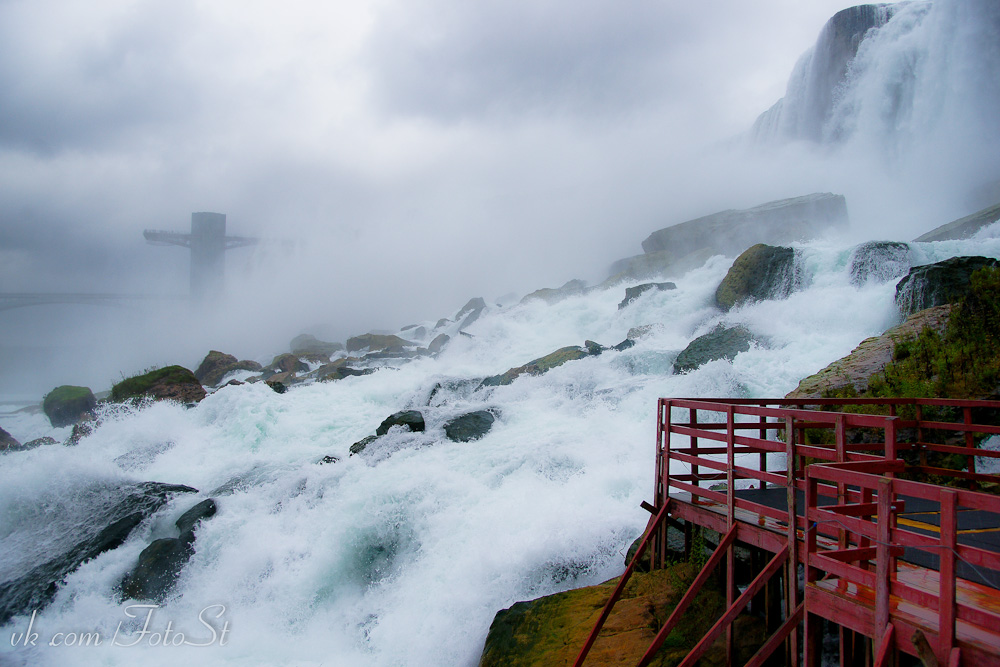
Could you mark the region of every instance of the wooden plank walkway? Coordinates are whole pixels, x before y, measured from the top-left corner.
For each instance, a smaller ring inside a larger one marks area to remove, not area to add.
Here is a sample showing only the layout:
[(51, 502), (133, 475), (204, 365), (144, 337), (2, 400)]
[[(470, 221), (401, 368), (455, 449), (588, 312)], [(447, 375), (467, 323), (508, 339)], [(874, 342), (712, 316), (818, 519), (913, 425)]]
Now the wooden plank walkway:
[[(901, 652), (916, 656), (929, 665), (1000, 665), (1000, 496), (982, 490), (1000, 490), (1000, 477), (976, 473), (976, 457), (1000, 458), (1000, 453), (977, 447), (986, 438), (1000, 438), (1000, 401), (833, 399), (767, 399), (661, 399), (658, 403), (654, 503), (643, 505), (653, 514), (637, 559), (648, 550), (654, 567), (667, 564), (667, 519), (719, 533), (719, 545), (690, 594), (692, 598), (712, 569), (724, 566), (729, 609), (682, 664), (695, 664), (703, 647), (725, 632), (731, 643), (731, 621), (772, 579), (783, 594), (780, 622), (772, 622), (772, 637), (748, 664), (759, 665), (783, 648), (786, 664), (820, 665), (823, 621), (838, 627), (840, 665), (893, 665)], [(739, 545), (773, 555), (745, 590), (736, 586), (735, 546)], [(580, 666), (615, 601), (614, 594), (575, 663)], [(963, 455), (966, 468), (959, 471), (936, 467), (935, 457)], [(665, 626), (638, 665), (648, 665), (671, 629)], [(630, 563), (619, 586), (624, 586), (634, 567)]]

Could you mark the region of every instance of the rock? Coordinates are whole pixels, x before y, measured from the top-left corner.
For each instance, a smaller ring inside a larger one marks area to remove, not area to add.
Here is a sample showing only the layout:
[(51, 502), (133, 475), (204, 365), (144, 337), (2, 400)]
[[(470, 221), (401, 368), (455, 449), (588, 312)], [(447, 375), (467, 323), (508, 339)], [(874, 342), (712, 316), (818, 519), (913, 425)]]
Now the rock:
[(467, 302), (463, 308), (455, 315), (454, 321), (461, 322), (458, 329), (461, 330), (469, 326), (478, 319), (485, 309), (486, 305), (485, 300), (481, 297), (476, 297)]
[(200, 502), (188, 510), (176, 520), (175, 525), (182, 534), (190, 530), (193, 530), (200, 521), (213, 517), (217, 512), (217, 505), (214, 499), (209, 498)]
[(852, 253), (850, 263), (851, 284), (859, 287), (870, 281), (882, 283), (897, 279), (907, 274), (911, 266), (911, 253), (909, 245), (905, 243), (889, 241), (869, 241), (856, 247)]
[(627, 339), (633, 340), (633, 341), (641, 339), (662, 328), (662, 325), (656, 324), (649, 324), (647, 325), (641, 325), (630, 329), (627, 334)]
[(710, 361), (722, 359), (731, 360), (738, 354), (749, 350), (751, 344), (755, 339), (754, 334), (743, 326), (726, 327), (720, 324), (710, 332), (694, 339), (675, 359), (673, 367), (675, 373), (681, 373), (694, 370)]
[(659, 276), (668, 277), (678, 277), (703, 265), (711, 257), (720, 253), (706, 247), (686, 254), (680, 255), (670, 251), (655, 252), (634, 256), (616, 261), (609, 269), (610, 277), (600, 284), (598, 289), (608, 289), (618, 285), (623, 282), (642, 280), (649, 280)]
[(981, 268), (999, 266), (1000, 262), (995, 259), (978, 256), (956, 257), (932, 264), (913, 267), (907, 276), (897, 283), (895, 301), (904, 316), (935, 306), (956, 302), (969, 291), (971, 274)]
[(16, 451), (20, 451), (25, 448), (20, 442), (4, 429), (0, 428), (0, 452)]
[(24, 443), (21, 448), (23, 450), (28, 450), (43, 446), (58, 444), (58, 441), (54, 438), (48, 436), (44, 436)]
[[(603, 584), (570, 590), (530, 601), (520, 602), (497, 613), (489, 630), (478, 667), (526, 667), (540, 665), (569, 665), (573, 663), (618, 582), (617, 577)], [(697, 574), (697, 569), (687, 562), (648, 573), (635, 572), (624, 589), (621, 597), (587, 657), (586, 665), (636, 665)], [(725, 597), (717, 585), (709, 584), (701, 590), (666, 643), (649, 664), (656, 667), (678, 664), (704, 635), (725, 608)], [(745, 664), (765, 640), (764, 621), (744, 612), (734, 623), (736, 647), (733, 664)], [(726, 665), (725, 633), (711, 647), (699, 663), (705, 667)]]
[(194, 553), (195, 529), (199, 522), (210, 518), (217, 513), (217, 505), (213, 499), (206, 499), (197, 504), (182, 515), (175, 523), (180, 533), (179, 538), (164, 538), (155, 540), (141, 552), (137, 564), (123, 579), (119, 587), (124, 598), (162, 602), (172, 589), (181, 571)]
[(349, 449), (351, 455), (360, 454), (369, 445), (380, 437), (376, 435), (370, 435), (351, 445)]
[(407, 410), (395, 413), (391, 415), (382, 422), (376, 430), (376, 436), (381, 436), (386, 434), (390, 428), (397, 425), (406, 427), (413, 432), (420, 432), (425, 431), (425, 423), (423, 415), (419, 411), (413, 410)]
[(339, 462), (339, 458), (331, 455), (325, 455), (321, 460), (317, 462), (319, 465), (336, 463)]
[(435, 355), (440, 353), (445, 346), (451, 339), (447, 334), (441, 333), (432, 340), (428, 345), (427, 349), (430, 353)]
[(679, 258), (704, 248), (710, 249), (712, 253), (732, 256), (755, 244), (776, 244), (814, 238), (831, 227), (846, 228), (848, 221), (846, 201), (843, 196), (830, 193), (815, 193), (810, 195), (768, 202), (746, 210), (728, 210), (699, 218), (653, 232), (641, 245), (645, 253), (668, 252)]
[(663, 282), (661, 283), (648, 283), (642, 284), (632, 287), (626, 288), (625, 293), (625, 298), (618, 304), (618, 309), (622, 310), (633, 302), (641, 295), (649, 291), (663, 291), (676, 289), (676, 284), (672, 282)]
[(63, 579), (83, 563), (106, 551), (116, 548), (125, 542), (135, 528), (157, 511), (175, 494), (197, 492), (193, 487), (147, 482), (113, 487), (97, 485), (78, 494), (78, 502), (86, 504), (77, 516), (65, 517), (62, 512), (54, 513), (43, 504), (39, 509), (42, 513), (41, 519), (61, 526), (64, 541), (73, 545), (61, 552), (46, 552), (46, 561), (33, 567), (16, 578), (0, 583), (0, 624), (6, 623), (12, 616), (42, 609), (51, 601)]
[(352, 353), (367, 349), (371, 352), (383, 351), (391, 348), (400, 349), (414, 346), (414, 343), (391, 334), (376, 334), (368, 333), (362, 335), (349, 338), (346, 343), (346, 347), (347, 351)]
[(582, 359), (590, 356), (590, 352), (585, 348), (578, 346), (569, 346), (560, 349), (550, 354), (532, 361), (520, 367), (512, 368), (500, 375), (489, 377), (483, 380), (481, 386), (494, 386), (509, 385), (518, 377), (524, 374), (535, 375), (540, 375), (567, 362)]
[(82, 414), (92, 412), (96, 407), (97, 401), (93, 393), (88, 387), (84, 387), (64, 385), (54, 389), (43, 398), (43, 410), (53, 427), (59, 428), (72, 425), (78, 422)]
[(576, 279), (567, 282), (559, 288), (545, 288), (537, 290), (525, 296), (521, 299), (520, 303), (526, 303), (536, 300), (540, 300), (550, 304), (556, 303), (570, 297), (580, 295), (586, 293), (586, 282)]
[(489, 432), (495, 420), (494, 414), (487, 410), (481, 410), (465, 414), (448, 421), (444, 427), (446, 438), (456, 442), (467, 442), (479, 439)]
[(81, 439), (90, 435), (96, 430), (100, 423), (97, 419), (90, 415), (85, 415), (79, 422), (74, 425), (70, 435), (64, 443), (65, 446), (74, 446), (78, 444)]
[(189, 369), (174, 365), (129, 378), (113, 386), (110, 397), (112, 401), (117, 402), (147, 398), (154, 400), (172, 400), (183, 403), (197, 403), (206, 396), (205, 389)]
[(749, 301), (783, 298), (800, 286), (801, 279), (795, 266), (795, 254), (793, 249), (757, 244), (743, 252), (735, 261), (716, 292), (716, 302), (724, 311)]
[(193, 531), (189, 531), (178, 538), (164, 538), (155, 540), (142, 551), (135, 567), (125, 575), (120, 585), (122, 598), (162, 603), (168, 595), (180, 573), (194, 552), (193, 544), (195, 537)]
[(427, 335), (427, 331), (426, 327), (418, 325), (409, 325), (400, 329), (400, 333), (408, 332), (406, 334), (417, 339), (424, 339)]
[(293, 373), (308, 372), (309, 368), (307, 364), (301, 361), (296, 355), (289, 353), (285, 353), (275, 357), (265, 370), (271, 371), (275, 374), (282, 373)]
[(235, 356), (215, 350), (210, 350), (194, 372), (194, 376), (201, 382), (210, 386), (214, 386), (214, 383), (206, 382), (206, 376), (210, 374), (217, 374), (219, 379), (226, 373), (219, 373), (219, 371), (239, 362)]
[(914, 239), (915, 242), (930, 242), (948, 240), (966, 239), (971, 237), (982, 228), (1000, 220), (1000, 204), (996, 204), (972, 214), (941, 226)]
[(279, 394), (283, 394), (287, 392), (287, 387), (285, 383), (279, 380), (268, 379), (265, 382), (274, 392)]
[(620, 352), (631, 348), (635, 346), (635, 341), (629, 338), (627, 338), (611, 348)]
[(205, 386), (213, 387), (218, 386), (226, 375), (235, 371), (242, 370), (254, 372), (262, 371), (263, 367), (259, 363), (249, 360), (238, 360), (234, 356), (213, 350), (205, 357), (193, 375)]
[(786, 398), (821, 398), (824, 394), (838, 392), (849, 387), (860, 393), (867, 389), (869, 379), (874, 375), (881, 372), (892, 359), (896, 341), (918, 335), (926, 327), (944, 334), (953, 306), (946, 304), (921, 311), (910, 316), (904, 322), (889, 329), (881, 335), (865, 339), (847, 356), (835, 361), (817, 373), (802, 380), (796, 389), (788, 394)]
[(292, 339), (290, 343), (290, 350), (293, 355), (301, 357), (315, 355), (319, 357), (325, 357), (329, 360), (329, 356), (345, 348), (342, 344), (335, 342), (328, 342), (320, 340), (309, 334), (302, 334)]
[(435, 325), (434, 329), (436, 330), (448, 325), (452, 321), (447, 318), (440, 318)]
[(344, 364), (339, 364), (335, 362), (321, 367), (316, 372), (316, 378), (320, 381), (324, 382), (341, 380), (347, 377), (367, 375), (373, 373), (375, 369), (368, 368), (362, 369), (357, 369), (349, 367)]

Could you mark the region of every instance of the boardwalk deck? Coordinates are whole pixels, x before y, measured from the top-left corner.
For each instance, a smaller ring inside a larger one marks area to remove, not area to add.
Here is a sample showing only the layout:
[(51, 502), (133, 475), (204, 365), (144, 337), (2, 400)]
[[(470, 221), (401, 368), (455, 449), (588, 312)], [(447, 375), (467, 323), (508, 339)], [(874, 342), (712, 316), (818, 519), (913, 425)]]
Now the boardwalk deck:
[[(902, 652), (944, 665), (1000, 665), (1000, 496), (981, 491), (1000, 489), (1000, 477), (978, 473), (976, 460), (1000, 458), (1000, 453), (978, 447), (985, 439), (1000, 439), (1000, 402), (909, 399), (823, 400), (823, 411), (814, 400), (660, 399), (657, 410), (656, 477), (650, 523), (637, 559), (648, 549), (654, 567), (667, 563), (666, 518), (719, 533), (719, 545), (705, 572), (724, 563), (730, 609), (699, 646), (726, 632), (731, 637), (731, 621), (770, 580), (779, 581), (783, 597), (780, 623), (772, 622), (773, 636), (749, 664), (760, 665), (784, 645), (785, 663), (818, 665), (823, 650), (820, 630), (824, 622), (838, 626), (840, 664), (893, 664)], [(741, 594), (735, 582), (735, 549), (737, 544), (774, 555)], [(935, 456), (964, 456), (966, 469), (956, 471), (934, 466)], [(575, 664), (580, 666), (615, 601), (614, 595)], [(648, 664), (671, 629), (665, 626), (639, 665)], [(695, 664), (700, 648), (695, 648), (683, 664)], [(622, 577), (622, 587), (634, 569), (633, 562)]]

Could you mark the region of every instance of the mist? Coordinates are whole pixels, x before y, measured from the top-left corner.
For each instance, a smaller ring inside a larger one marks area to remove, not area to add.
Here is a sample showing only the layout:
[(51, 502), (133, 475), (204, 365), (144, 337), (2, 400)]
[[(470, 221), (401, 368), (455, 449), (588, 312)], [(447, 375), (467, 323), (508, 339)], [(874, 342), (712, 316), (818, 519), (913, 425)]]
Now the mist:
[[(988, 0), (939, 2), (911, 30), (885, 35), (901, 62), (932, 69), (921, 79), (945, 88), (911, 90), (914, 113), (888, 128), (874, 103), (893, 76), (881, 60), (851, 74), (865, 86), (839, 109), (843, 139), (829, 145), (790, 140), (760, 147), (745, 140), (756, 118), (786, 93), (789, 76), (830, 16), (850, 3), (773, 0), (749, 4), (722, 0), (677, 7), (644, 0), (623, 8), (596, 2), (374, 2), (315, 5), (301, 1), (276, 9), (233, 2), (179, 2), (160, 7), (98, 1), (81, 10), (64, 0), (0, 3), (0, 291), (183, 294), (188, 290), (188, 250), (145, 245), (143, 228), (189, 231), (191, 211), (225, 212), (229, 234), (261, 238), (260, 246), (227, 251), (226, 299), (200, 307), (168, 299), (116, 307), (46, 306), (0, 311), (0, 385), (7, 396), (38, 396), (60, 383), (87, 384), (96, 390), (151, 365), (179, 363), (193, 368), (210, 348), (267, 362), (301, 331), (340, 341), (351, 335), (452, 316), (470, 297), (522, 294), (577, 278), (600, 282), (612, 261), (640, 252), (640, 241), (653, 230), (717, 211), (823, 190), (846, 195), (856, 240), (883, 237), (906, 240), (976, 209), (971, 190), (1000, 177), (997, 146), (997, 9)], [(960, 43), (950, 58), (934, 57)]]

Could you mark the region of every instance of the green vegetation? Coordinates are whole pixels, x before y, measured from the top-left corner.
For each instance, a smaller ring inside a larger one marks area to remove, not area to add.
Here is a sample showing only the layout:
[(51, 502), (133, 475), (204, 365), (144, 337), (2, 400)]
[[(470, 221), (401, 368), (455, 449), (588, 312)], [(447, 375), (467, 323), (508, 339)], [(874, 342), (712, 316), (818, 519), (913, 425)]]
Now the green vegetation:
[(153, 370), (149, 370), (144, 373), (124, 379), (111, 388), (111, 401), (120, 402), (135, 398), (140, 398), (146, 395), (155, 386), (199, 384), (191, 371), (179, 365), (175, 365)]

